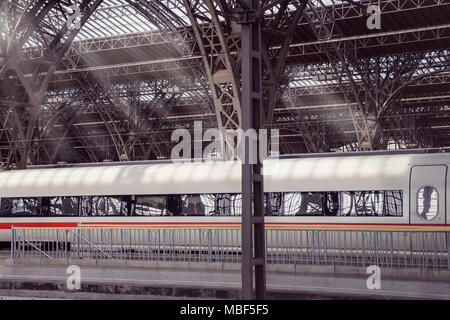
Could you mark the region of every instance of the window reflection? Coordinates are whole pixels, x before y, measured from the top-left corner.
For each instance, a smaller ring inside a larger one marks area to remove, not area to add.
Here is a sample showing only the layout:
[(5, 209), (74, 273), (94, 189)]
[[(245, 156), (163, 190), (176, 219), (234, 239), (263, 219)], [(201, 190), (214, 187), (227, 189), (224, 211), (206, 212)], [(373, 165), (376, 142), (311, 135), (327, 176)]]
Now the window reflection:
[(168, 214), (167, 209), (166, 200), (166, 196), (136, 196), (136, 204), (134, 210), (135, 215), (140, 216), (164, 216)]
[(418, 200), (417, 208), (419, 217), (420, 216), (426, 220), (430, 220), (437, 216), (438, 212), (438, 193), (436, 189), (430, 186), (426, 186), (419, 189), (417, 196), (417, 202)]
[(1, 212), (2, 216), (34, 216), (38, 215), (39, 211), (40, 203), (40, 198), (9, 198), (7, 199), (2, 199), (1, 206)]
[[(242, 212), (242, 194), (228, 193), (218, 194), (206, 193), (204, 194), (113, 196), (48, 197), (36, 198), (1, 198), (1, 216), (31, 216), (35, 215), (50, 216), (124, 216), (130, 215), (146, 216), (240, 216)], [(318, 192), (279, 192), (265, 193), (264, 198), (265, 214), (269, 216), (402, 216), (403, 199), (401, 190), (381, 191), (340, 191)], [(432, 219), (437, 213), (437, 190), (431, 187), (423, 187), (418, 193), (418, 210), (424, 219)]]
[(122, 204), (121, 197), (92, 197), (92, 215), (95, 216), (117, 215), (121, 215), (121, 210)]
[(348, 216), (402, 216), (402, 191), (351, 191), (349, 192), (342, 192), (341, 195), (342, 210), (339, 211), (339, 215)]
[(51, 198), (47, 198), (49, 202), (47, 203), (49, 204), (48, 213), (51, 217), (52, 215), (69, 216), (78, 216), (78, 197), (53, 197)]
[(136, 201), (135, 205), (134, 214), (140, 216), (163, 216), (168, 215), (166, 200), (166, 196), (155, 196), (151, 195), (149, 196), (136, 196)]

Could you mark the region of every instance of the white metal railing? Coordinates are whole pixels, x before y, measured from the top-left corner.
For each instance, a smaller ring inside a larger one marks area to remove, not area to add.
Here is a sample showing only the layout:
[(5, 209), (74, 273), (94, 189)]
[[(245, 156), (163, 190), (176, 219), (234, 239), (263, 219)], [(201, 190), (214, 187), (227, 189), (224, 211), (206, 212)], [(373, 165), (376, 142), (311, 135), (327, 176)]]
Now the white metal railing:
[[(11, 258), (16, 259), (28, 258), (69, 259), (110, 259), (156, 261), (241, 262), (241, 229), (165, 229), (133, 228), (18, 228), (11, 229)], [(297, 230), (266, 230), (266, 263), (271, 264), (303, 264), (326, 265), (365, 266), (374, 264), (387, 267), (397, 267), (450, 269), (450, 232), (351, 231)]]

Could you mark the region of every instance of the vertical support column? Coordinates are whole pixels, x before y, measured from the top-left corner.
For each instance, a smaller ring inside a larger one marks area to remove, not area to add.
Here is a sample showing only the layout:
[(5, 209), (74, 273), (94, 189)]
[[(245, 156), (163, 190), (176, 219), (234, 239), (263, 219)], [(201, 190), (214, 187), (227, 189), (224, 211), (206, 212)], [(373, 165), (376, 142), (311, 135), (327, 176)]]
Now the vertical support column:
[(11, 259), (15, 260), (14, 259), (16, 258), (15, 245), (15, 230), (13, 225), (11, 225)]
[[(264, 299), (266, 286), (265, 271), (265, 244), (264, 221), (264, 198), (262, 168), (262, 161), (259, 150), (261, 146), (259, 142), (257, 148), (257, 155), (251, 157), (250, 152), (255, 150), (249, 145), (260, 141), (259, 130), (262, 126), (263, 113), (262, 106), (261, 45), (261, 26), (258, 19), (259, 7), (259, 0), (246, 0), (247, 7), (240, 13), (239, 22), (242, 26), (241, 33), (241, 46), (242, 50), (241, 67), (241, 86), (242, 128), (244, 132), (254, 129), (258, 137), (258, 141), (253, 141), (244, 134), (243, 142), (245, 150), (242, 167), (242, 203), (243, 207), (242, 214), (242, 299), (253, 299), (253, 275), (254, 273), (256, 299)], [(251, 163), (252, 158), (256, 159), (256, 163)]]

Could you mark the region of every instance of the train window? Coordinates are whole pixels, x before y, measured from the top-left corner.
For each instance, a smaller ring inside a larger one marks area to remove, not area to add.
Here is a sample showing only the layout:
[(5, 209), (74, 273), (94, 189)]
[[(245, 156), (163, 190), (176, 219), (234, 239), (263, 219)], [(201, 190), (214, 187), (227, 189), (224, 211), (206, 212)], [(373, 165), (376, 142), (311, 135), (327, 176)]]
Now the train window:
[(325, 216), (337, 216), (340, 208), (340, 192), (325, 192), (324, 195), (325, 205), (324, 210)]
[(319, 216), (323, 215), (323, 200), (324, 194), (319, 192), (288, 192), (283, 194), (282, 199), (283, 205), (279, 208), (278, 214), (286, 215), (291, 216)]
[(233, 202), (231, 194), (225, 193), (227, 194), (220, 194), (202, 195), (202, 203), (205, 207), (206, 215), (213, 215), (228, 216), (235, 215), (233, 208)]
[(48, 215), (53, 216), (53, 215), (62, 216), (78, 216), (79, 197), (49, 197), (48, 200), (49, 207), (48, 210)]
[(225, 193), (223, 194), (199, 194), (200, 202), (197, 202), (198, 198), (194, 195), (190, 195), (185, 197), (183, 203), (183, 207), (187, 215), (191, 215), (189, 207), (193, 207), (188, 203), (195, 203), (193, 208), (194, 214), (192, 215), (205, 215), (212, 216), (210, 215), (227, 216), (237, 216), (241, 215), (242, 211), (242, 198), (241, 194), (235, 194)]
[(298, 211), (299, 212), (301, 200), (301, 193), (296, 192), (298, 193), (286, 193), (284, 194), (283, 205), (283, 209), (284, 215), (292, 216), (297, 215)]
[(122, 215), (122, 211), (123, 211), (122, 207), (128, 205), (125, 203), (123, 204), (120, 196), (93, 196), (92, 199), (92, 215), (95, 216), (112, 216), (110, 215), (118, 216)]
[[(130, 215), (141, 216), (240, 216), (242, 212), (242, 194), (222, 193), (224, 194), (197, 194), (163, 195), (113, 196), (50, 197), (36, 198), (1, 198), (0, 216), (78, 216), (126, 216)], [(264, 193), (264, 207), (266, 216), (402, 216), (403, 199), (401, 189), (392, 191), (340, 191), (318, 192), (278, 192)], [(418, 214), (428, 220), (436, 216), (437, 212), (438, 195), (435, 188), (427, 186), (418, 190)]]
[(40, 212), (42, 216), (49, 216), (50, 206), (51, 202), (49, 197), (42, 197), (41, 200)]
[(134, 208), (134, 200), (135, 196), (129, 195), (125, 195), (121, 197), (121, 215), (126, 216), (130, 215), (133, 212)]
[(40, 198), (1, 198), (1, 216), (35, 216), (39, 214)]
[(163, 216), (168, 215), (166, 196), (156, 196), (150, 195), (152, 196), (136, 196), (136, 200), (135, 204), (134, 215), (145, 216)]
[(92, 214), (92, 197), (90, 196), (84, 196), (80, 197), (80, 215), (83, 216), (91, 216)]
[(402, 209), (403, 211), (403, 206), (402, 191), (398, 190), (399, 191), (384, 191), (383, 216), (402, 216), (403, 214)]
[(299, 210), (296, 215), (300, 215), (301, 216), (306, 215), (319, 216), (323, 215), (323, 208), (324, 196), (322, 193), (316, 192), (302, 192), (301, 195), (301, 201), (300, 205)]
[(231, 203), (231, 215), (237, 216), (241, 216), (242, 214), (242, 195), (240, 194), (232, 194), (230, 199)]
[(2, 198), (1, 200), (0, 209), (0, 216), (4, 217), (11, 216), (11, 210), (12, 206), (11, 199), (6, 198)]
[(365, 191), (351, 191), (347, 192), (342, 192), (342, 208), (341, 215), (346, 216), (376, 216), (381, 215), (382, 211), (382, 196), (379, 192)]
[(418, 190), (417, 197), (417, 214), (426, 220), (430, 220), (436, 217), (438, 213), (438, 206), (439, 196), (437, 191), (434, 187), (430, 186), (424, 186)]
[(210, 215), (216, 214), (214, 207), (215, 202), (224, 204), (223, 203), (227, 201), (227, 197), (226, 196), (219, 198), (221, 199), (216, 199), (215, 195), (205, 194), (202, 195), (199, 194), (195, 195), (185, 195), (181, 196), (182, 204), (182, 208), (181, 215), (191, 216), (195, 215), (204, 216), (206, 211)]
[(168, 215), (177, 216), (181, 215), (183, 204), (181, 195), (168, 195), (167, 198), (167, 205)]
[(341, 192), (339, 196), (340, 208), (337, 213), (339, 216), (402, 216), (402, 191), (398, 190), (399, 191), (357, 191)]
[(265, 214), (269, 216), (274, 216), (283, 215), (283, 205), (284, 193), (280, 192), (272, 192), (270, 193), (265, 193), (264, 202), (265, 210)]

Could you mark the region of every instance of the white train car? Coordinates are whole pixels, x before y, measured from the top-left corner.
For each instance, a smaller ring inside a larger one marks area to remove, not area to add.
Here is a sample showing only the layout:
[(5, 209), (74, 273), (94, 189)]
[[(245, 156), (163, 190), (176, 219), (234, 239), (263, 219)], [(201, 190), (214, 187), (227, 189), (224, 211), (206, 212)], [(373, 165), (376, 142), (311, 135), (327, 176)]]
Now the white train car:
[[(0, 241), (10, 242), (10, 227), (69, 227), (93, 225), (111, 226), (130, 225), (161, 227), (175, 226), (182, 228), (239, 226), (241, 219), (241, 164), (233, 162), (177, 163), (158, 161), (79, 165), (56, 167), (42, 166), (27, 170), (5, 171), (0, 173)], [(264, 165), (266, 172), (264, 183), (266, 203), (266, 227), (289, 230), (311, 224), (344, 229), (349, 226), (447, 226), (450, 222), (450, 216), (447, 204), (450, 194), (448, 170), (450, 163), (450, 154), (445, 152), (429, 153), (423, 150), (402, 152), (378, 152), (307, 155), (265, 161)]]

